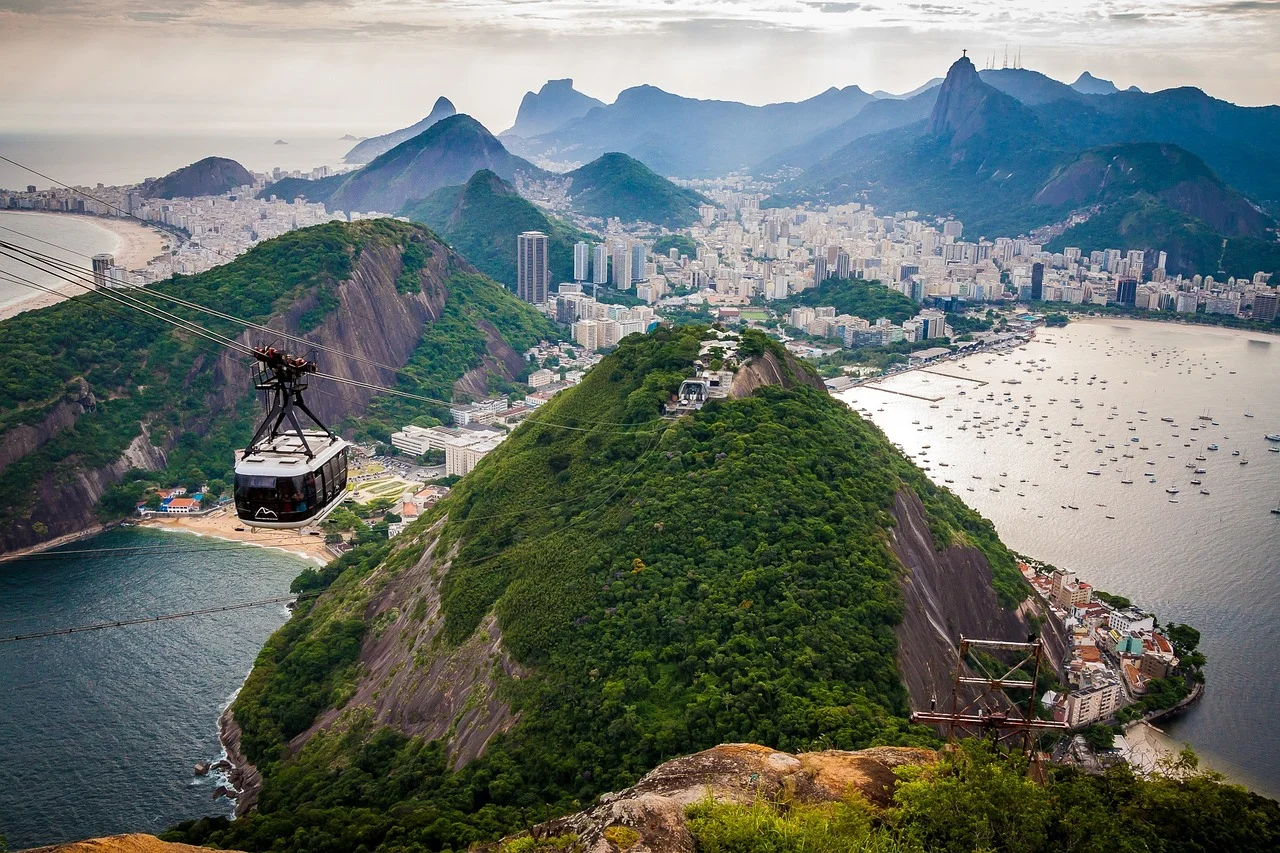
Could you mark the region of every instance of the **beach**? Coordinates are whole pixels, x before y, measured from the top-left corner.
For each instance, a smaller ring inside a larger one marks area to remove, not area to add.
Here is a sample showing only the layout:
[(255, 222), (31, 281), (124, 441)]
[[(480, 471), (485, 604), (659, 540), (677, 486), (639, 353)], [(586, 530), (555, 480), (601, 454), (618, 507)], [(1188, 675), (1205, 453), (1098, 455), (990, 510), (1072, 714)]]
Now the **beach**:
[[(176, 237), (133, 220), (77, 214), (5, 210), (0, 238), (32, 250), (51, 254), (91, 272), (90, 260), (80, 255), (93, 254), (89, 248), (113, 254), (116, 265), (132, 270), (143, 270), (152, 259), (169, 252)], [(29, 290), (31, 295), (0, 305), (0, 320), (31, 310), (47, 307), (84, 291), (82, 287), (61, 281), (51, 276), (44, 276), (43, 284), (57, 293)], [(91, 247), (82, 234), (87, 230), (98, 234)], [(16, 271), (24, 277), (30, 277), (33, 271), (21, 265)], [(50, 243), (65, 247), (65, 251), (56, 249)]]
[(321, 537), (290, 530), (255, 530), (247, 527), (229, 510), (223, 509), (204, 516), (155, 516), (142, 522), (140, 526), (155, 529), (212, 537), (272, 549), (311, 560), (323, 566), (333, 559), (333, 555), (324, 544)]

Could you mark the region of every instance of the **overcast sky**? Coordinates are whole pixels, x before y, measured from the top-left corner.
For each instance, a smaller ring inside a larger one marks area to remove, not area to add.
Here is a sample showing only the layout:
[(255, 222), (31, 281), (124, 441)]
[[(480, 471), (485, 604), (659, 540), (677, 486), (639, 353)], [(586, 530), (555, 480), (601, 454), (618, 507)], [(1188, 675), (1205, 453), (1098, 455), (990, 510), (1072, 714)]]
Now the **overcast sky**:
[(625, 87), (647, 82), (678, 94), (758, 103), (802, 99), (833, 85), (903, 91), (941, 74), (965, 47), (981, 68), (988, 56), (1021, 47), (1024, 65), (1070, 83), (1083, 70), (1146, 90), (1193, 84), (1216, 96), (1247, 105), (1280, 103), (1280, 0), (1000, 0), (870, 0), (864, 3), (814, 0), (125, 0), (0, 0), (0, 131), (130, 130), (154, 127), (280, 133), (314, 128), (367, 135), (403, 126), (423, 116), (442, 93), (497, 133), (511, 124), (523, 93), (550, 78), (573, 77), (580, 90), (609, 102)]

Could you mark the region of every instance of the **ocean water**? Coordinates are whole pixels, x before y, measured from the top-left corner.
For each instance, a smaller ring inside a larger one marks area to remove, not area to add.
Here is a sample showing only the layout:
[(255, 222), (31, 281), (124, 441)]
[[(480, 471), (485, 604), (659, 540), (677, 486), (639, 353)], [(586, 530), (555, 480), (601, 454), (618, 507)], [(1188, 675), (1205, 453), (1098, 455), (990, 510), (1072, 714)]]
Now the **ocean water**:
[[(345, 132), (339, 130), (281, 131), (277, 136), (233, 134), (45, 134), (0, 132), (0, 154), (65, 184), (83, 186), (136, 184), (150, 177), (159, 177), (211, 155), (235, 159), (251, 171), (266, 172), (278, 166), (287, 171), (325, 166), (336, 167), (356, 142), (339, 139)], [(47, 190), (51, 181), (0, 160), (0, 188), (21, 190), (30, 185)], [(274, 144), (279, 138), (288, 144)]]
[[(1272, 718), (1280, 700), (1280, 519), (1269, 510), (1280, 504), (1280, 453), (1269, 452), (1264, 433), (1280, 433), (1280, 337), (1154, 322), (1090, 321), (1038, 332), (1035, 342), (1004, 355), (978, 355), (841, 394), (855, 409), (863, 410), (939, 482), (993, 522), (1005, 542), (1017, 551), (1078, 572), (1082, 579), (1154, 611), (1161, 621), (1187, 622), (1203, 632), (1201, 648), (1209, 659), (1204, 700), (1164, 727), (1175, 741), (1192, 743), (1208, 764), (1263, 793), (1280, 797), (1280, 730)], [(1197, 486), (1189, 462), (1206, 469)]]
[[(220, 757), (216, 720), (247, 675), (262, 644), (288, 617), (279, 604), (187, 619), (0, 644), (0, 834), (6, 835), (11, 849), (121, 832), (158, 832), (180, 820), (231, 812), (227, 800), (213, 801), (216, 776), (194, 777), (193, 763)], [(0, 563), (0, 636), (268, 598), (287, 594), (290, 582), (309, 562), (283, 553), (196, 536), (127, 528), (70, 544), (59, 550), (162, 546), (165, 555), (117, 553), (41, 558)]]
[[(92, 217), (60, 215), (34, 215), (0, 211), (0, 240), (49, 255), (74, 265), (92, 275), (91, 257), (99, 252), (117, 253), (120, 239), (107, 229), (95, 224)], [(53, 289), (67, 288), (67, 282), (60, 277), (5, 255), (0, 255), (0, 306), (10, 305), (40, 295), (40, 291), (12, 280), (12, 276)], [(70, 292), (82, 292), (71, 287)]]

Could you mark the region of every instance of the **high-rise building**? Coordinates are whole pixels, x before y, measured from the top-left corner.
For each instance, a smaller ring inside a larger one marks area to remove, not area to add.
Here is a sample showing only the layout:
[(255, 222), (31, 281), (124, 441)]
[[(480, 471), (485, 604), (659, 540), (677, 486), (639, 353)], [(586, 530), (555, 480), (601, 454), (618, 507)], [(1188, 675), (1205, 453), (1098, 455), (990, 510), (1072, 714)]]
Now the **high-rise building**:
[(1253, 311), (1253, 319), (1273, 323), (1280, 312), (1280, 295), (1276, 292), (1259, 292), (1254, 296)]
[(645, 272), (646, 246), (641, 242), (637, 241), (631, 245), (630, 249), (631, 253), (631, 268), (633, 281), (646, 279)]
[(1033, 262), (1031, 270), (1031, 299), (1034, 301), (1043, 301), (1043, 296), (1044, 264), (1039, 262)]
[(588, 277), (590, 254), (590, 245), (584, 241), (580, 241), (575, 244), (574, 251), (574, 280), (578, 282), (583, 282), (587, 281)]
[(1137, 286), (1138, 282), (1136, 278), (1126, 278), (1119, 281), (1117, 285), (1117, 296), (1116, 300), (1117, 304), (1131, 307), (1135, 306), (1136, 300)]
[(593, 258), (592, 281), (595, 285), (608, 284), (608, 262), (609, 254), (607, 245), (603, 242), (594, 246)]
[(612, 279), (614, 288), (620, 291), (630, 290), (632, 281), (631, 254), (624, 243), (620, 242), (615, 244), (613, 255), (613, 268)]
[(837, 252), (835, 259), (835, 268), (834, 277), (842, 279), (846, 279), (850, 278), (851, 266), (850, 256), (842, 250)]
[(813, 281), (815, 286), (821, 284), (828, 276), (828, 267), (826, 257), (819, 254), (814, 260), (813, 268), (814, 270)]
[(95, 286), (101, 289), (108, 287), (109, 277), (109, 270), (114, 264), (114, 257), (110, 254), (103, 253), (92, 256), (92, 265), (93, 277)]
[(527, 231), (518, 235), (517, 260), (517, 294), (522, 300), (537, 305), (547, 302), (550, 273), (548, 265), (548, 238), (545, 233), (537, 231)]

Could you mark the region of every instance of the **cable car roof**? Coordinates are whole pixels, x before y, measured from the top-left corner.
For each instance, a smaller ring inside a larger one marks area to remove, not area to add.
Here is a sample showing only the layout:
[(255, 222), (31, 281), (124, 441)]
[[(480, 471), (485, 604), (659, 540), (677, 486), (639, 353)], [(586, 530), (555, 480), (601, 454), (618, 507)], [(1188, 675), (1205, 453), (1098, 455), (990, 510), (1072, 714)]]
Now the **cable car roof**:
[(314, 451), (314, 456), (308, 457), (301, 439), (296, 433), (281, 434), (263, 443), (247, 456), (243, 450), (237, 451), (236, 474), (267, 476), (295, 476), (314, 470), (350, 445), (344, 440), (338, 438), (332, 439), (327, 434), (317, 431), (306, 431), (306, 437)]

